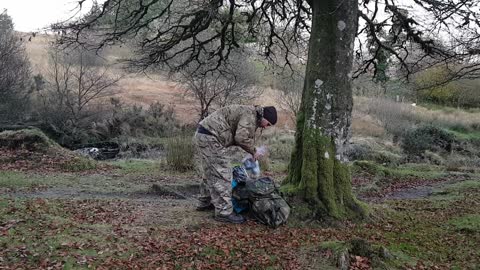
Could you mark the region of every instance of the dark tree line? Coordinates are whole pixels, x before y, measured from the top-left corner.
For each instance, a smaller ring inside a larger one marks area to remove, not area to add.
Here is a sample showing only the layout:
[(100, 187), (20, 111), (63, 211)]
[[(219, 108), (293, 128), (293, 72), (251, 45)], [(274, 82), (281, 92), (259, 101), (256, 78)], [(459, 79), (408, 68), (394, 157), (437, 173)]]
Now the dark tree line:
[(0, 15), (0, 122), (10, 122), (20, 120), (24, 114), (24, 110), (28, 107), (29, 97), (29, 93), (32, 89), (30, 65), (25, 50), (23, 42), (18, 34), (14, 30), (14, 26), (12, 20), (4, 10)]

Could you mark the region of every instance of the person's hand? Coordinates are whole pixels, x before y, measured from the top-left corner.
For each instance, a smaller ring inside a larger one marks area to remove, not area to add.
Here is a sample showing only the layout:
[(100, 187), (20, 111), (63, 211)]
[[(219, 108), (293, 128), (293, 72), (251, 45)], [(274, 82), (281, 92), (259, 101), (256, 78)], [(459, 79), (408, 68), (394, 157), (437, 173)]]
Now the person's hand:
[(255, 154), (254, 152), (253, 159), (255, 161), (259, 159), (261, 155), (257, 152)]

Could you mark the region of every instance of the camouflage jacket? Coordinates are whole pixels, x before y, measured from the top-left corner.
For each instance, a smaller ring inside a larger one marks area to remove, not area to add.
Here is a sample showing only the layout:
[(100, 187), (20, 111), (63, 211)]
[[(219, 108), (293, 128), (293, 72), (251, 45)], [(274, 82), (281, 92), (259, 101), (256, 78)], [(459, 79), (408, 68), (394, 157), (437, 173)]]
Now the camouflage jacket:
[(199, 124), (212, 133), (219, 141), (222, 145), (226, 147), (234, 145), (240, 147), (249, 153), (254, 154), (255, 134), (257, 127), (257, 112), (261, 113), (261, 107), (241, 105), (229, 105), (231, 106), (224, 107), (216, 111), (201, 121)]

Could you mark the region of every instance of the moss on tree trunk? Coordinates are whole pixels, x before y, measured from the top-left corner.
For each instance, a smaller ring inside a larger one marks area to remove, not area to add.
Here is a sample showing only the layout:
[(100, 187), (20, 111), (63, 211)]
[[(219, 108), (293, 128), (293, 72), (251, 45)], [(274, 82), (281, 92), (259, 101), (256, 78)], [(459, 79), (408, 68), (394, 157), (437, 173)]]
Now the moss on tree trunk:
[(313, 18), (312, 29), (309, 46), (309, 54), (306, 72), (301, 108), (297, 118), (297, 127), (295, 145), (289, 169), (289, 175), (284, 183), (283, 189), (286, 193), (300, 198), (309, 204), (317, 216), (328, 217), (339, 219), (365, 216), (365, 210), (353, 195), (351, 185), (351, 176), (344, 153), (351, 131), (352, 94), (349, 73), (351, 72), (353, 57), (353, 44), (357, 28), (357, 16), (358, 0), (337, 1), (333, 0), (322, 1), (312, 1)]

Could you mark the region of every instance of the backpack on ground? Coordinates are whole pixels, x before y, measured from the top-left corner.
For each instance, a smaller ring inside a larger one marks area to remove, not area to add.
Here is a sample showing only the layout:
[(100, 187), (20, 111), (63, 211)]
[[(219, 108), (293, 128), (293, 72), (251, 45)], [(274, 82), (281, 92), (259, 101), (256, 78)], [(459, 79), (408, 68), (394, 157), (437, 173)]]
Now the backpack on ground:
[(243, 172), (244, 168), (239, 166), (234, 168), (234, 180), (232, 183), (232, 201), (236, 212), (238, 213), (249, 210), (250, 214), (259, 222), (271, 227), (274, 228), (286, 223), (290, 213), (290, 207), (283, 197), (280, 194), (277, 187), (272, 179), (268, 177), (265, 177), (257, 179), (249, 179), (247, 174)]

